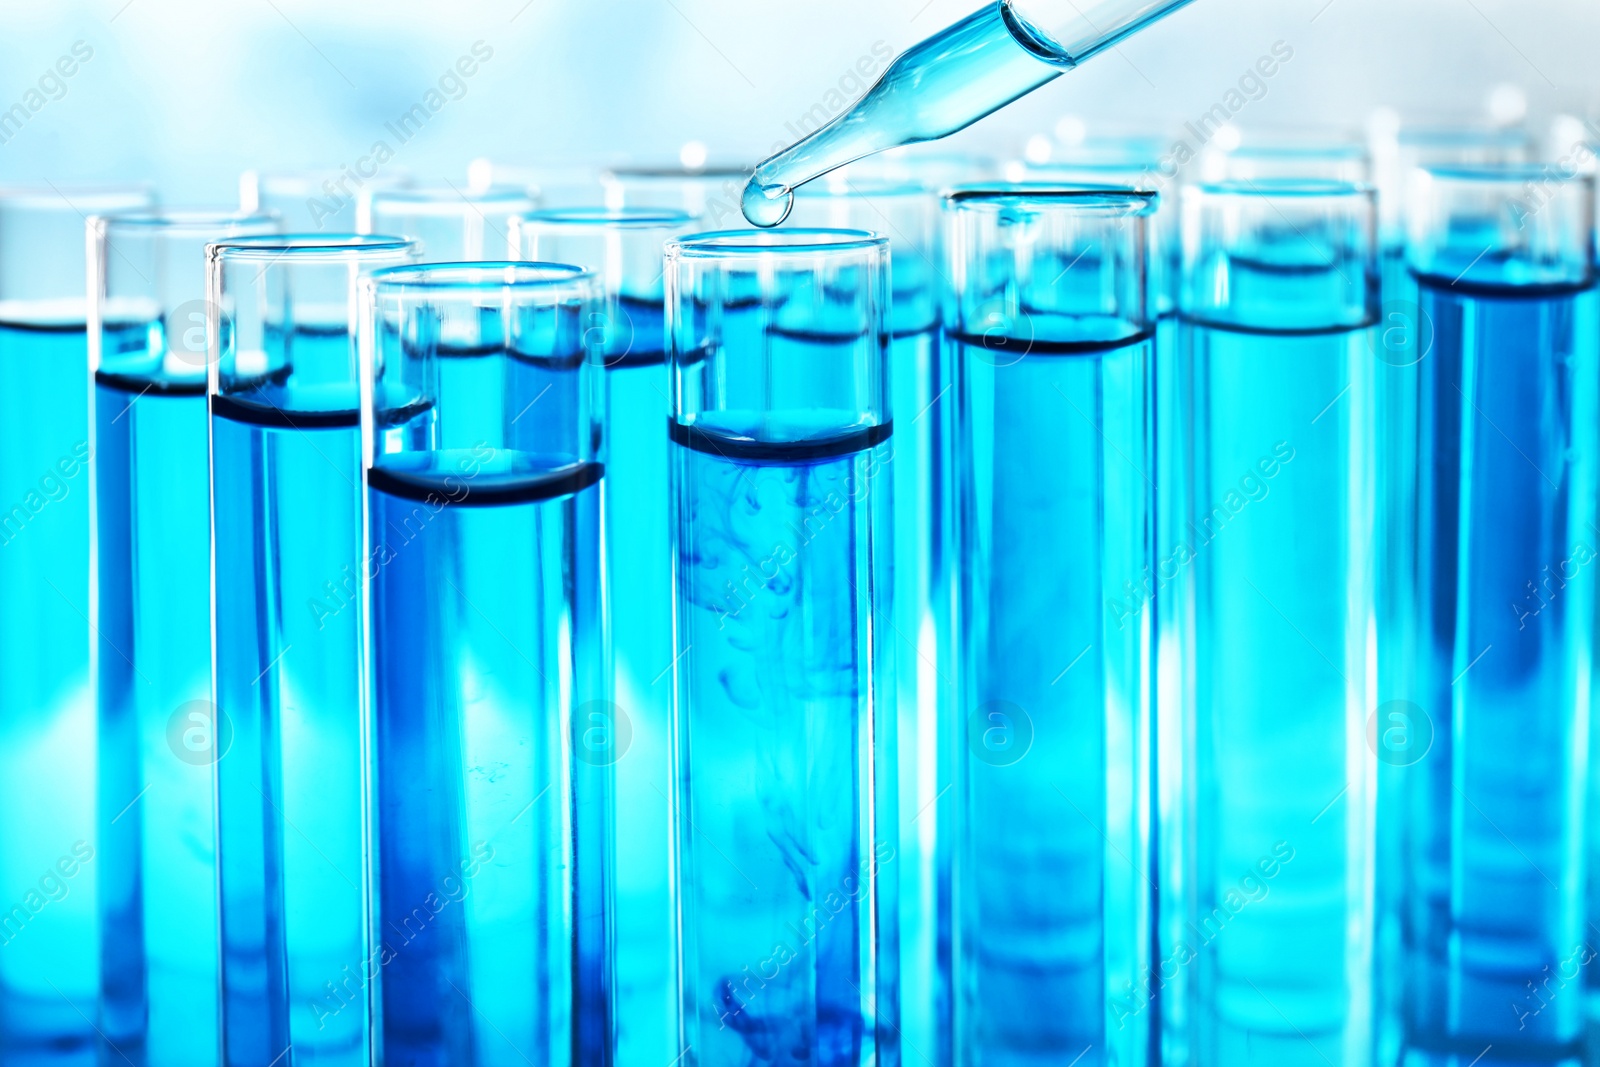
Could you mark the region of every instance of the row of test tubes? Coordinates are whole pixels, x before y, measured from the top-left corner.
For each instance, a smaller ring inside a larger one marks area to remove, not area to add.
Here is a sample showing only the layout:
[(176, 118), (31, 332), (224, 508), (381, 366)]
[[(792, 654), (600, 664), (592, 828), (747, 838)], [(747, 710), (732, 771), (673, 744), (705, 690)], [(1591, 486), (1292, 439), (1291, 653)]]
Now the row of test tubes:
[[(361, 233), (285, 233), (258, 176), (240, 212), (161, 212), (141, 192), (72, 190), (0, 193), (0, 489), (0, 587), (14, 610), (0, 617), (0, 1063), (307, 1064), (1111, 1064), (1580, 1062), (1585, 1056), (1589, 692), (1598, 374), (1593, 181), (1567, 169), (1508, 162), (1488, 135), (1415, 170), (1401, 210), (1375, 194), (1341, 151), (1281, 153), (1175, 192), (1131, 153), (942, 188), (960, 167), (854, 171), (802, 191), (791, 224), (777, 231), (710, 230), (729, 182), (643, 173), (588, 204), (544, 210), (526, 188), (369, 189), (351, 205)], [(293, 211), (344, 210), (324, 188), (295, 186)]]

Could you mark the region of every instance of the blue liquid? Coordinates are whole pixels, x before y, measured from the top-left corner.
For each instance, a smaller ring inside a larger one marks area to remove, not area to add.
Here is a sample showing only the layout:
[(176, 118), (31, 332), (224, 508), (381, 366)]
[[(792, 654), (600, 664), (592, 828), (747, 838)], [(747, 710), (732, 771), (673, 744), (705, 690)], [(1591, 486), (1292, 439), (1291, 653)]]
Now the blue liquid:
[(203, 374), (183, 381), (149, 366), (148, 354), (164, 350), (159, 323), (105, 327), (102, 364), (95, 387), (98, 629), (100, 916), (103, 931), (101, 1029), (109, 1046), (108, 1061), (203, 1067), (218, 1059), (216, 923), (212, 770), (216, 748), (211, 693), (208, 419)]
[[(1406, 267), (1403, 247), (1386, 248), (1381, 262), (1383, 304), (1376, 332), (1375, 361), (1379, 465), (1377, 469), (1378, 515), (1376, 530), (1381, 548), (1376, 589), (1379, 632), (1379, 707), (1395, 700), (1416, 701), (1417, 624), (1416, 617), (1417, 577), (1421, 563), (1416, 541), (1418, 458), (1417, 396), (1422, 362), (1435, 344), (1432, 324), (1422, 318), (1415, 279)], [(1404, 752), (1378, 761), (1375, 886), (1377, 907), (1375, 993), (1380, 1010), (1377, 1039), (1379, 1063), (1394, 1064), (1400, 1055), (1406, 978), (1402, 947), (1406, 886), (1404, 859), (1412, 829), (1405, 815), (1407, 766)], [(1386, 732), (1380, 737), (1404, 745), (1405, 735)]]
[[(1215, 328), (1187, 321), (1182, 327), (1192, 365), (1192, 473), (1183, 563), (1194, 576), (1192, 691), (1185, 774), (1189, 816), (1182, 925), (1164, 921), (1156, 966), (1163, 1004), (1174, 1004), (1168, 1023), (1195, 1065), (1302, 1067), (1365, 1062), (1371, 1056), (1373, 757), (1363, 741), (1372, 684), (1372, 330), (1288, 332)], [(1263, 273), (1240, 290), (1267, 297), (1296, 288), (1296, 276)]]
[(1033, 343), (1025, 356), (987, 346), (982, 339), (950, 338), (959, 390), (959, 494), (962, 577), (959, 637), (961, 651), (959, 884), (956, 955), (958, 1062), (998, 1066), (1144, 1063), (1152, 1014), (1145, 1002), (1150, 920), (1147, 863), (1148, 687), (1144, 676), (1149, 614), (1127, 591), (1145, 576), (1151, 494), (1145, 418), (1150, 334), (1119, 342)]
[[(901, 874), (900, 883), (902, 1036), (911, 1062), (940, 1066), (950, 1062), (951, 821), (955, 803), (950, 738), (954, 672), (950, 619), (953, 602), (949, 491), (949, 438), (955, 400), (936, 328), (895, 336), (890, 349), (890, 407), (898, 416), (889, 465), (894, 503), (893, 627), (891, 633), (897, 706)], [(902, 299), (908, 304), (927, 297), (915, 292)]]
[[(1151, 371), (1153, 404), (1152, 455), (1154, 556), (1146, 586), (1154, 638), (1152, 785), (1150, 871), (1156, 887), (1157, 946), (1174, 944), (1183, 933), (1184, 905), (1183, 831), (1187, 801), (1184, 783), (1183, 717), (1188, 666), (1186, 637), (1193, 625), (1193, 571), (1184, 552), (1188, 511), (1189, 449), (1188, 408), (1182, 400), (1192, 389), (1192, 376), (1183, 354), (1180, 318), (1171, 310), (1157, 320)], [(1160, 1062), (1180, 1065), (1187, 1062), (1181, 995), (1172, 984), (1150, 983), (1152, 1026), (1158, 1028)]]
[(670, 706), (673, 661), (670, 507), (667, 414), (668, 377), (661, 344), (662, 304), (623, 299), (620, 303), (630, 325), (623, 351), (607, 354), (607, 576), (614, 673), (614, 697), (628, 740), (616, 761), (617, 1059), (625, 1067), (650, 1067), (670, 1062), (679, 1052), (673, 967), (676, 943), (670, 868), (671, 815)]
[(601, 467), (481, 445), (387, 456), (370, 473), (374, 749), (377, 851), (371, 973), (381, 973), (381, 1057), (384, 1062), (453, 1067), (515, 1063), (605, 1066), (611, 1059), (607, 906), (610, 765), (604, 751), (586, 744), (604, 683), (599, 534)]
[(888, 427), (831, 429), (820, 412), (815, 434), (794, 426), (785, 443), (764, 443), (744, 426), (674, 427), (673, 464), (677, 534), (677, 627), (686, 652), (679, 663), (676, 729), (679, 788), (677, 881), (681, 911), (684, 1062), (727, 1067), (774, 1064), (838, 1067), (898, 1063), (894, 970), (897, 855), (894, 810), (894, 731), (882, 661), (886, 568)]
[(1600, 338), (1594, 290), (1486, 286), (1420, 276), (1421, 307), (1434, 325), (1436, 348), (1421, 366), (1419, 430), (1432, 462), (1422, 469), (1418, 488), (1421, 585), (1415, 701), (1432, 725), (1432, 749), (1404, 770), (1411, 836), (1406, 868), (1406, 1064), (1462, 1063), (1485, 1052), (1483, 1063), (1579, 1063), (1584, 1028), (1581, 972), (1595, 951), (1584, 923), (1582, 842), (1588, 697), (1594, 638), (1596, 351)]
[[(297, 1062), (365, 1067), (367, 1061), (365, 965), (367, 955), (362, 900), (364, 858), (363, 741), (359, 588), (364, 561), (361, 518), (359, 419), (353, 385), (283, 386), (268, 381), (258, 393), (212, 399), (215, 572), (215, 665), (220, 734), (232, 737), (217, 763), (224, 1059), (230, 1067), (268, 1067), (292, 1045)], [(349, 339), (341, 332), (295, 335), (291, 340), (297, 368), (347, 367)]]
[(99, 940), (96, 931), (97, 840), (94, 801), (94, 704), (90, 688), (88, 400), (87, 344), (83, 324), (45, 328), (0, 322), (0, 592), (7, 609), (0, 613), (0, 816), (6, 829), (0, 836), (0, 1063), (32, 1067), (94, 1063)]

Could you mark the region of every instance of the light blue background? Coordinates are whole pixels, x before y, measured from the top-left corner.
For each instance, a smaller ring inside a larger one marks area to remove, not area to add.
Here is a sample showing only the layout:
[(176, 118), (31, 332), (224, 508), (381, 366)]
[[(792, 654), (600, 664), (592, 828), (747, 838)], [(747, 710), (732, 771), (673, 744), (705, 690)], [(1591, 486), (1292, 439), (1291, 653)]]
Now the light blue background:
[[(971, 9), (974, 0), (602, 0), (491, 0), (469, 3), (307, 0), (0, 0), (0, 112), (14, 104), (80, 39), (95, 55), (0, 148), (0, 181), (140, 176), (159, 183), (168, 202), (232, 202), (240, 169), (352, 164), (385, 135), (385, 125), (417, 102), (480, 39), (494, 55), (390, 162), (424, 180), (460, 180), (474, 155), (527, 164), (673, 159), (684, 141), (701, 139), (717, 159), (761, 156), (879, 40), (896, 52)], [(1506, 81), (1524, 86), (1538, 115), (1600, 103), (1592, 43), (1600, 37), (1600, 5), (1578, 0), (1198, 0), (1166, 22), (961, 136), (961, 143), (1007, 156), (1066, 112), (1117, 119), (1193, 119), (1210, 107), (1279, 39), (1295, 48), (1295, 57), (1239, 119), (1243, 125), (1361, 119), (1370, 106), (1385, 102), (1432, 113), (1478, 112), (1491, 86)]]

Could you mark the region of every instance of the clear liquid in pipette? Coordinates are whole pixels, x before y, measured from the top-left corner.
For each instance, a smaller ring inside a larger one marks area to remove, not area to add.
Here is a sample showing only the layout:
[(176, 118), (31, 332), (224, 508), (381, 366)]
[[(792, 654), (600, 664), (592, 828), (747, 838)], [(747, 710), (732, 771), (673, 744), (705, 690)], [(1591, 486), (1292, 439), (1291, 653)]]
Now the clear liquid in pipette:
[(1106, 17), (1092, 22), (1068, 0), (1064, 3), (1090, 31), (1062, 45), (1016, 9), (1021, 0), (997, 0), (905, 51), (853, 107), (804, 139), (757, 165), (742, 197), (741, 207), (748, 221), (763, 228), (780, 224), (789, 213), (794, 188), (855, 160), (886, 149), (942, 138), (969, 126), (1190, 2), (1186, 0), (1130, 0), (1112, 5)]
[(756, 167), (740, 202), (743, 213), (754, 226), (773, 227), (785, 220), (793, 204), (793, 189), (818, 176), (854, 160), (891, 147), (937, 139), (960, 130), (1071, 69), (1077, 62), (1066, 54), (1030, 51), (1021, 41), (1037, 42), (1012, 13), (1008, 3), (993, 3), (905, 51), (855, 106), (825, 127)]

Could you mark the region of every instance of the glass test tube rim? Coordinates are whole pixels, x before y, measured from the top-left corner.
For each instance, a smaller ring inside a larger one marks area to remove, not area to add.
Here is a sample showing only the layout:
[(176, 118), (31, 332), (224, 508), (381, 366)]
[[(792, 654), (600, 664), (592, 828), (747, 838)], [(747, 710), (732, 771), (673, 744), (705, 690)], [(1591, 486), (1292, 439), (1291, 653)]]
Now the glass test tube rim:
[(912, 199), (937, 195), (937, 190), (914, 178), (860, 177), (839, 174), (840, 168), (793, 190), (796, 199), (822, 200), (826, 199), (879, 197)]
[(368, 255), (414, 251), (418, 243), (411, 239), (389, 235), (355, 233), (324, 235), (305, 233), (229, 238), (207, 245), (207, 260), (217, 260), (225, 256), (231, 259), (279, 259), (292, 256), (296, 261), (311, 259), (337, 260), (343, 258), (358, 259)]
[[(267, 169), (248, 168), (240, 173), (241, 184), (249, 184), (258, 192), (295, 195), (315, 191), (326, 179), (342, 177), (344, 170), (340, 166), (310, 167), (301, 168)], [(409, 171), (400, 171), (391, 175), (375, 175), (369, 178), (362, 178), (363, 182), (378, 182), (386, 187), (393, 183), (409, 183), (414, 180)]]
[[(1526, 219), (1549, 209), (1554, 212), (1573, 211), (1579, 213), (1571, 230), (1577, 234), (1580, 244), (1569, 250), (1578, 254), (1567, 256), (1510, 242), (1501, 242), (1500, 252), (1542, 268), (1570, 268), (1570, 276), (1551, 275), (1543, 283), (1582, 286), (1593, 283), (1597, 274), (1596, 254), (1597, 190), (1600, 186), (1595, 174), (1582, 172), (1562, 173), (1554, 163), (1453, 163), (1416, 166), (1411, 172), (1407, 198), (1414, 204), (1431, 206), (1412, 210), (1405, 248), (1406, 263), (1414, 270), (1428, 274), (1436, 265), (1432, 258), (1451, 246), (1447, 240), (1431, 248), (1428, 235), (1437, 232), (1445, 219), (1468, 212), (1465, 206), (1453, 210), (1447, 202), (1441, 206), (1441, 197), (1459, 194), (1499, 197), (1497, 206), (1503, 209), (1527, 202)], [(1485, 284), (1466, 275), (1496, 247), (1491, 242), (1452, 284)], [(1536, 209), (1526, 193), (1530, 182), (1545, 186), (1546, 198)], [(1574, 194), (1563, 204), (1562, 194)], [(1482, 215), (1482, 201), (1478, 201), (1478, 214)], [(1518, 233), (1524, 229), (1519, 220)]]
[(710, 231), (682, 236), (668, 243), (665, 254), (669, 260), (679, 257), (734, 260), (759, 257), (778, 258), (824, 255), (887, 249), (889, 242), (887, 237), (870, 230), (814, 227), (788, 227), (777, 229), (737, 229)]
[(1395, 136), (1396, 144), (1404, 149), (1446, 149), (1486, 147), (1528, 148), (1531, 140), (1527, 131), (1517, 126), (1505, 127), (1467, 123), (1456, 124), (1446, 123), (1406, 126), (1403, 121)]
[(594, 232), (608, 230), (631, 230), (644, 231), (676, 228), (694, 223), (698, 216), (686, 210), (643, 206), (610, 207), (597, 205), (541, 209), (516, 216), (512, 221), (519, 229), (535, 229), (541, 232)]
[(1422, 164), (1413, 168), (1412, 175), (1422, 174), (1431, 179), (1464, 184), (1479, 184), (1489, 187), (1500, 185), (1519, 187), (1530, 180), (1551, 182), (1567, 185), (1593, 183), (1594, 175), (1582, 172), (1562, 173), (1558, 164), (1550, 162), (1521, 162), (1517, 163), (1446, 163)]
[(89, 347), (91, 368), (99, 370), (102, 342), (100, 330), (107, 322), (134, 321), (133, 310), (163, 314), (163, 302), (156, 298), (109, 297), (104, 291), (106, 271), (99, 265), (95, 243), (108, 241), (118, 236), (129, 237), (142, 235), (156, 241), (204, 238), (220, 230), (237, 229), (244, 232), (220, 237), (223, 241), (261, 236), (272, 237), (280, 236), (271, 230), (280, 220), (275, 212), (246, 210), (238, 208), (164, 208), (154, 207), (91, 217), (88, 223), (91, 235), (91, 287), (89, 303)]
[[(155, 207), (116, 212), (92, 217), (91, 222), (102, 234), (125, 229), (132, 233), (144, 232), (164, 235), (191, 236), (224, 227), (272, 225), (280, 219), (277, 213), (268, 210), (214, 207), (190, 207), (170, 209)], [(275, 234), (264, 234), (260, 236), (282, 236)]]
[(1024, 181), (1020, 182), (980, 183), (960, 185), (942, 195), (946, 211), (990, 208), (996, 210), (1033, 204), (1072, 208), (1074, 214), (1114, 217), (1143, 217), (1155, 214), (1161, 200), (1160, 193), (1112, 184), (1100, 185)]
[(1003, 168), (1008, 181), (1019, 184), (1060, 184), (1078, 188), (1096, 188), (1133, 189), (1137, 191), (1160, 191), (1152, 188), (1140, 188), (1143, 181), (1155, 186), (1170, 184), (1172, 178), (1161, 175), (1159, 163), (1153, 159), (1140, 161), (1131, 158), (1125, 161), (1099, 160), (1088, 161), (1054, 160), (1043, 163), (1032, 163), (1025, 160), (1011, 160)]
[(1185, 195), (1194, 201), (1203, 198), (1235, 198), (1264, 200), (1277, 198), (1301, 201), (1353, 199), (1376, 200), (1377, 189), (1371, 182), (1356, 182), (1319, 178), (1273, 177), (1257, 179), (1226, 179), (1191, 184), (1185, 188)]
[(688, 180), (746, 178), (754, 171), (754, 164), (741, 164), (725, 161), (719, 161), (694, 168), (666, 163), (652, 164), (618, 164), (602, 167), (599, 171), (599, 177), (602, 183), (635, 180)]
[[(1347, 249), (1361, 266), (1359, 317), (1354, 303), (1344, 310), (1349, 313), (1308, 331), (1363, 329), (1379, 320), (1380, 302), (1378, 266), (1379, 234), (1379, 194), (1374, 184), (1321, 178), (1274, 177), (1255, 180), (1231, 179), (1187, 185), (1183, 190), (1181, 240), (1182, 282), (1178, 291), (1178, 309), (1185, 319), (1195, 324), (1226, 329), (1260, 327), (1265, 324), (1237, 322), (1219, 313), (1220, 307), (1197, 299), (1190, 275), (1207, 256), (1216, 254), (1219, 238), (1225, 248), (1254, 227), (1240, 212), (1248, 208), (1271, 209), (1279, 220), (1297, 231), (1317, 256), (1301, 265), (1329, 269), (1354, 286), (1338, 265), (1337, 249), (1330, 250), (1331, 258), (1322, 257), (1317, 246), (1278, 205), (1342, 214), (1361, 238)], [(1207, 212), (1220, 209), (1226, 213), (1220, 235), (1207, 225)]]
[(1059, 159), (1051, 158), (1045, 164), (1086, 162), (1091, 163), (1111, 163), (1128, 162), (1150, 156), (1152, 152), (1157, 156), (1170, 152), (1176, 134), (1151, 131), (1142, 133), (1134, 132), (1119, 134), (1088, 134), (1081, 140), (1069, 143), (1056, 142), (1053, 148), (1061, 154)]
[(363, 285), (377, 292), (400, 294), (415, 292), (529, 292), (552, 291), (567, 287), (586, 293), (594, 283), (595, 273), (577, 265), (544, 261), (471, 261), (399, 265), (374, 271), (363, 280)]
[(381, 211), (400, 212), (413, 216), (446, 217), (480, 214), (483, 208), (495, 208), (499, 214), (525, 214), (537, 209), (537, 199), (527, 189), (517, 186), (498, 186), (485, 189), (459, 188), (446, 185), (403, 188), (387, 188), (362, 192), (360, 199), (368, 218)]
[[(1246, 143), (1230, 150), (1216, 152), (1214, 158), (1220, 159), (1224, 168), (1250, 162), (1271, 165), (1320, 163), (1335, 166), (1360, 166), (1362, 174), (1370, 177), (1374, 163), (1372, 150), (1365, 143), (1340, 140), (1323, 141)], [(1370, 184), (1368, 178), (1364, 178), (1360, 184)], [(1223, 178), (1212, 180), (1245, 180)], [(1338, 177), (1326, 180), (1346, 180)], [(1250, 179), (1259, 182), (1262, 178)]]

